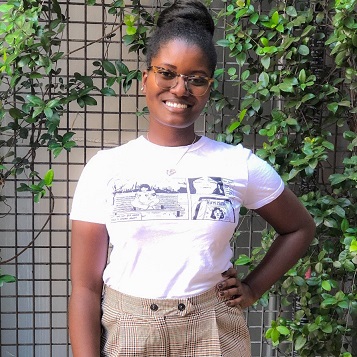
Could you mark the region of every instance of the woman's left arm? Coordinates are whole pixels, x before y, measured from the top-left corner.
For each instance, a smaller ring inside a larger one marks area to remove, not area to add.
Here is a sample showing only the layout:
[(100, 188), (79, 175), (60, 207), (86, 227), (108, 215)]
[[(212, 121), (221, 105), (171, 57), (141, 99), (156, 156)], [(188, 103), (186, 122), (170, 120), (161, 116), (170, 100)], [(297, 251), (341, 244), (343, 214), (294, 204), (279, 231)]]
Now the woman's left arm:
[(221, 291), (226, 297), (231, 299), (227, 301), (227, 305), (232, 306), (240, 305), (243, 308), (250, 306), (266, 291), (303, 256), (314, 237), (315, 229), (315, 224), (312, 218), (308, 212), (291, 190), (286, 187), (280, 196), (270, 203), (256, 210), (256, 212), (270, 224), (274, 228), (278, 235), (263, 259), (253, 271), (241, 281), (232, 277), (232, 272), (225, 274), (228, 278), (219, 285)]

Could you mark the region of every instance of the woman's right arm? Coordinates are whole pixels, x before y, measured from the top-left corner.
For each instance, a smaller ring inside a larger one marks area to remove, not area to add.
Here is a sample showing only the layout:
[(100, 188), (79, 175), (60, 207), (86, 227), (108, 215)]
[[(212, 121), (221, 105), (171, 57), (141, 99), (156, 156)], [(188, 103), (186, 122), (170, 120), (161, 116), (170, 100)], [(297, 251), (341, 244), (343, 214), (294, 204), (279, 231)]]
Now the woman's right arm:
[(103, 284), (102, 275), (107, 262), (108, 242), (108, 237), (105, 225), (80, 221), (72, 221), (71, 250), (71, 275), (72, 289), (69, 306), (69, 327), (71, 344), (74, 357), (100, 357), (101, 315), (101, 297)]

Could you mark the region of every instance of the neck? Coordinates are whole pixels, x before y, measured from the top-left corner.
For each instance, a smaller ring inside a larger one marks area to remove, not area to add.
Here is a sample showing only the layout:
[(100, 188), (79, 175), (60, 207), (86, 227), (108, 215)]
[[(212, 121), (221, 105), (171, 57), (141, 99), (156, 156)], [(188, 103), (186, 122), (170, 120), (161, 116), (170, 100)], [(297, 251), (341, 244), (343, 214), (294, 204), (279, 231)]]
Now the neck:
[(198, 137), (193, 130), (189, 133), (185, 132), (174, 133), (170, 135), (163, 135), (163, 133), (158, 134), (154, 132), (149, 130), (146, 137), (148, 141), (157, 145), (164, 146), (174, 147), (177, 146), (186, 146), (191, 145), (194, 143), (198, 140)]

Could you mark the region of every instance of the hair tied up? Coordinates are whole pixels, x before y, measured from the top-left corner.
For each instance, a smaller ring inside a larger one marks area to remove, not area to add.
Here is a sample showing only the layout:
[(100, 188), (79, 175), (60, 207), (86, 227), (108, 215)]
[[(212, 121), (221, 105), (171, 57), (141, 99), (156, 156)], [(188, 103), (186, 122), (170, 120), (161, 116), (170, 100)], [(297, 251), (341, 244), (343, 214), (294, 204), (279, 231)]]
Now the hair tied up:
[(213, 36), (215, 27), (213, 20), (206, 7), (201, 1), (197, 0), (175, 0), (173, 4), (169, 7), (163, 10), (160, 15), (157, 22), (157, 26), (160, 28), (171, 23), (175, 21), (180, 22), (190, 22), (196, 26), (201, 26)]

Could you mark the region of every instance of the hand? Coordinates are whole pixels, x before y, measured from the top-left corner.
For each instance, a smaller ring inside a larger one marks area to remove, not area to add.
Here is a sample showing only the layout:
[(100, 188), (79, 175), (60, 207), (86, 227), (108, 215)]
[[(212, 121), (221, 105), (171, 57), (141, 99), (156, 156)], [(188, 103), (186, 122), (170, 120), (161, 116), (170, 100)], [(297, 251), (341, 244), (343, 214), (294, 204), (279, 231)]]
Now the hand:
[(220, 296), (227, 298), (226, 302), (227, 306), (232, 307), (239, 306), (244, 309), (250, 306), (258, 299), (254, 297), (253, 293), (248, 285), (240, 281), (237, 277), (237, 270), (234, 268), (229, 268), (226, 272), (222, 273), (223, 281), (217, 284), (217, 288)]

